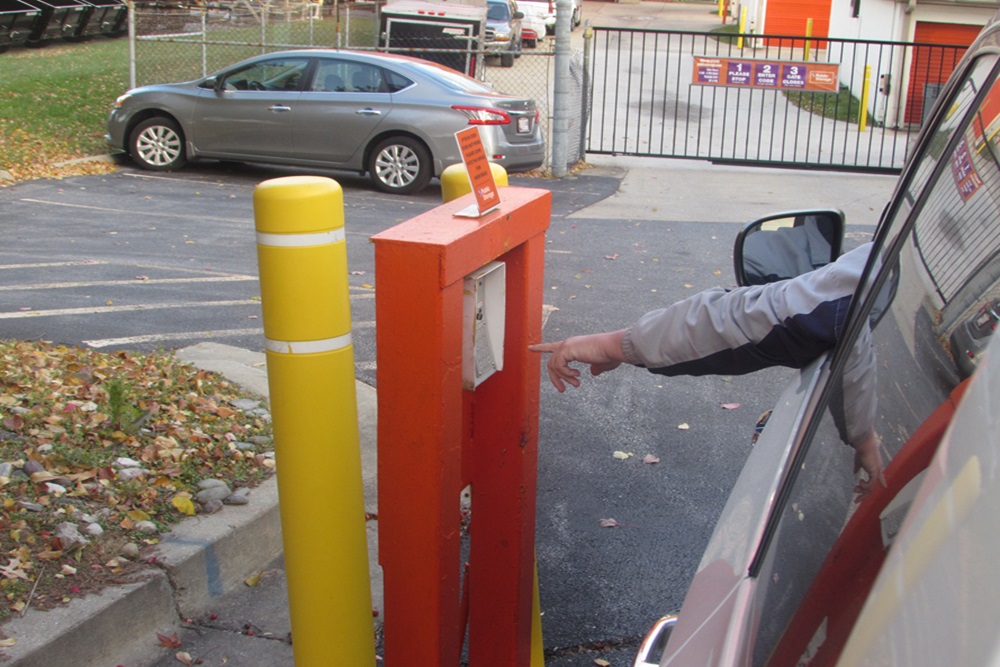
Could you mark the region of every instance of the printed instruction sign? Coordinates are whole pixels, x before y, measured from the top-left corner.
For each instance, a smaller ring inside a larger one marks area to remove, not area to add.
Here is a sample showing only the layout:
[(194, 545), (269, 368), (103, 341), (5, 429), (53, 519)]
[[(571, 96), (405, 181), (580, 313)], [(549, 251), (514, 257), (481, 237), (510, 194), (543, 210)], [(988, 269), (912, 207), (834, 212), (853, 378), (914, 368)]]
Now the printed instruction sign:
[(830, 92), (838, 92), (839, 64), (789, 61), (773, 61), (702, 56), (694, 56), (692, 83), (698, 85), (725, 86)]
[(456, 133), (456, 137), (467, 173), (469, 178), (472, 191), (476, 199), (476, 204), (459, 211), (454, 215), (465, 217), (479, 217), (490, 211), (499, 207), (500, 203), (499, 192), (491, 170), (477, 126), (470, 126)]

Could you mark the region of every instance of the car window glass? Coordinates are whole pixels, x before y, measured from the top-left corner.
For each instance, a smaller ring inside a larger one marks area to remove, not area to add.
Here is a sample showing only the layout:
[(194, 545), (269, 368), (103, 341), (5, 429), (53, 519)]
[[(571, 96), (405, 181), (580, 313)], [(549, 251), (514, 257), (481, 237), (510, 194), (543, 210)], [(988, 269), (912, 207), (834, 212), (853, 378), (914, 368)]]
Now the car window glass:
[[(885, 513), (871, 542), (860, 541), (848, 528), (855, 509), (854, 449), (845, 445), (865, 433), (878, 434), (890, 485), (908, 479), (891, 460), (905, 461), (924, 439), (922, 428), (967, 374), (996, 324), (995, 312), (1000, 293), (1000, 155), (1000, 84), (996, 83), (996, 57), (990, 56), (973, 63), (927, 143), (882, 226), (874, 260), (888, 279), (874, 275), (862, 291), (865, 296), (856, 337), (840, 340), (827, 390), (809, 428), (815, 431), (795, 463), (791, 486), (778, 510), (778, 523), (758, 572), (762, 593), (758, 600), (760, 624), (753, 664), (793, 664), (825, 643), (843, 642), (837, 621), (847, 618), (847, 632), (860, 603), (851, 612), (849, 583), (829, 577), (842, 555), (862, 549), (865, 558), (878, 563), (905, 516), (905, 505)], [(878, 308), (881, 318), (870, 316)]]
[(222, 83), (222, 89), (229, 91), (245, 90), (254, 91), (296, 91), (300, 89), (309, 62), (307, 58), (282, 58), (262, 61), (251, 64), (225, 74)]
[(406, 88), (413, 84), (414, 82), (408, 78), (391, 70), (383, 70), (389, 92), (397, 92)]
[(510, 19), (511, 15), (508, 5), (506, 3), (496, 2), (489, 2), (488, 7), (487, 18), (490, 20), (503, 21), (507, 21)]

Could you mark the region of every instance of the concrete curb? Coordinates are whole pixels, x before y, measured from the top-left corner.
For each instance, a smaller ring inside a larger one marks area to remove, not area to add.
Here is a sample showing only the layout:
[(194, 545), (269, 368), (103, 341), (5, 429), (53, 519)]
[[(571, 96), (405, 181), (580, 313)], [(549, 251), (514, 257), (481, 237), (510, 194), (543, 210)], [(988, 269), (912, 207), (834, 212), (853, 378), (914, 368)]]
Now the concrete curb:
[[(282, 546), (277, 481), (273, 476), (251, 491), (249, 505), (229, 506), (217, 514), (191, 517), (163, 536), (153, 553), (147, 555), (153, 565), (134, 583), (113, 587), (47, 612), (33, 611), (4, 625), (4, 631), (18, 642), (0, 653), (0, 659), (20, 667), (104, 667), (117, 664), (145, 664), (157, 643), (156, 633), (171, 634), (179, 629), (183, 620), (204, 614), (222, 596), (244, 586), (244, 579), (270, 565), (282, 552)], [(203, 369), (221, 373), (231, 381), (265, 397), (268, 393), (264, 354), (215, 343), (203, 343), (176, 351), (177, 358)], [(376, 393), (373, 388), (358, 381), (358, 410), (364, 479), (366, 509), (376, 513), (375, 468)], [(369, 522), (368, 536), (374, 608), (382, 607), (382, 577), (377, 562), (377, 526)]]

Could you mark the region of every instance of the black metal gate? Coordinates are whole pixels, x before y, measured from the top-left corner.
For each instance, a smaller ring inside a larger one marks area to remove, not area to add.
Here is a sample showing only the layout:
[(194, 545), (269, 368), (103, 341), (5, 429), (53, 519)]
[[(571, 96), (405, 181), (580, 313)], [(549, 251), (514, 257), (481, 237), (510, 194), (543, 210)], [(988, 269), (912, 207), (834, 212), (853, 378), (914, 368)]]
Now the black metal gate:
[(719, 162), (745, 162), (768, 165), (883, 172), (896, 172), (903, 166), (910, 137), (915, 135), (932, 99), (965, 52), (965, 46), (813, 38), (626, 29), (597, 27), (588, 46), (590, 93), (587, 145), (588, 153), (704, 159)]

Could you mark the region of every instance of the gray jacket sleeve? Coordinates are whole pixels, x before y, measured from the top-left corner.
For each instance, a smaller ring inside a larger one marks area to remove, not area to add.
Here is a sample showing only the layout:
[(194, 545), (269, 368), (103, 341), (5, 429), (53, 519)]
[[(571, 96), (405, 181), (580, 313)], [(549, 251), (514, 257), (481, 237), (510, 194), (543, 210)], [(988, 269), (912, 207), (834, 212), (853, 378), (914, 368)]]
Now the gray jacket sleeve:
[[(625, 332), (622, 345), (627, 362), (664, 375), (744, 374), (772, 366), (801, 368), (835, 345), (843, 330), (849, 307), (872, 246), (866, 244), (840, 257), (836, 262), (789, 280), (732, 290), (710, 289), (662, 309), (647, 313)], [(870, 335), (867, 330), (855, 346), (845, 374), (844, 401), (850, 442), (868, 431), (874, 414), (874, 382), (875, 362)]]

